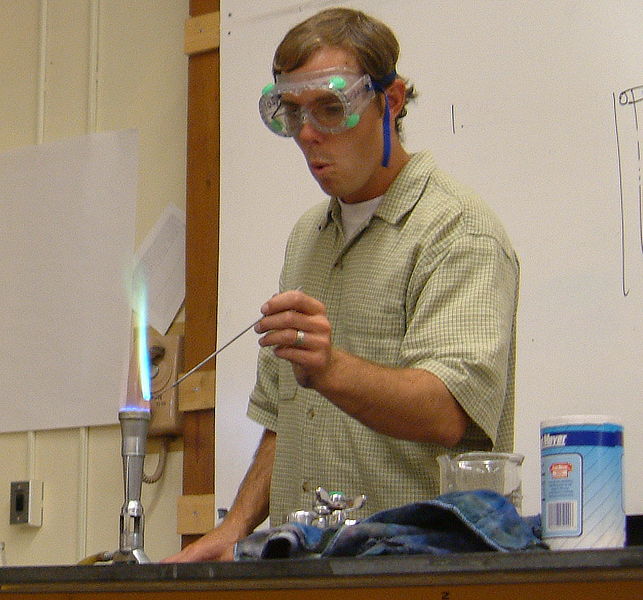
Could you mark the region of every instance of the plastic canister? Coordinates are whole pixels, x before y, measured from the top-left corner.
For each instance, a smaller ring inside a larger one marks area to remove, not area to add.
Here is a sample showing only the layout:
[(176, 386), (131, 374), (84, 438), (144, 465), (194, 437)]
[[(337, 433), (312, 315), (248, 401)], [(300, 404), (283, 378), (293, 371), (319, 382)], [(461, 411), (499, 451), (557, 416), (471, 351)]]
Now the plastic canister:
[(623, 426), (616, 419), (601, 415), (572, 415), (545, 420), (541, 424), (541, 454), (542, 538), (553, 550), (568, 549), (621, 547), (625, 542), (625, 515), (623, 499)]

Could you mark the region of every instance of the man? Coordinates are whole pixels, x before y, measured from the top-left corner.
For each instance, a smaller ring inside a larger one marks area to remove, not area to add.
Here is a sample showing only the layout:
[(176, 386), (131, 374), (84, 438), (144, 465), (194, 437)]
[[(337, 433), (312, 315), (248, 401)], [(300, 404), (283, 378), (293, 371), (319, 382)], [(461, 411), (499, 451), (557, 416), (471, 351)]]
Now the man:
[(518, 263), (506, 235), (492, 214), (477, 198), (436, 168), (429, 153), (407, 154), (400, 141), (400, 119), (406, 114), (407, 84), (394, 72), (399, 48), (393, 33), (382, 23), (358, 11), (340, 8), (323, 11), (292, 29), (277, 49), (273, 64), (275, 82), (264, 89), (259, 106), (264, 121), (276, 134), (294, 137), (315, 179), (332, 200), (308, 211), (297, 223), (288, 242), (279, 293), (260, 307), (264, 317), (255, 329), (261, 335), (257, 379), (247, 414), (265, 427), (257, 452), (228, 515), (218, 527), (167, 561), (231, 560), (234, 544), (270, 516), (272, 526), (282, 523), (291, 511), (310, 508), (317, 485), (353, 496), (365, 493), (367, 513), (435, 496), (438, 492), (437, 456), (449, 449), (455, 452), (477, 449), (510, 450), (512, 445), (515, 320), (518, 286)]

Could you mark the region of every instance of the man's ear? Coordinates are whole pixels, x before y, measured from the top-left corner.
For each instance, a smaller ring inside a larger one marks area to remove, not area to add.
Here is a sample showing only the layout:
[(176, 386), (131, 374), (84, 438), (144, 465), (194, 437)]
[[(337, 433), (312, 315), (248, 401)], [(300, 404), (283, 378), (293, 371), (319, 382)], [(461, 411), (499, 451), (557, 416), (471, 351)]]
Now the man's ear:
[(386, 90), (389, 104), (389, 108), (392, 118), (395, 119), (405, 105), (406, 95), (406, 86), (403, 80), (397, 77)]

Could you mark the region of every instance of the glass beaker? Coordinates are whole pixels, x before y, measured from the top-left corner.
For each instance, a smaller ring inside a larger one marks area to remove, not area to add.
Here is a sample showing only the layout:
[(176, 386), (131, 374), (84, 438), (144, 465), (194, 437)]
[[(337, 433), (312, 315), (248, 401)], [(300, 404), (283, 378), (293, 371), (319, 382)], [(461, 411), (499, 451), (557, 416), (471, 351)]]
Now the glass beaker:
[(480, 452), (468, 452), (451, 457), (447, 455), (438, 456), (437, 460), (440, 468), (440, 494), (456, 491), (466, 491), (482, 489), (492, 490), (502, 495), (514, 505), (520, 515), (522, 498), (521, 466), (524, 459), (524, 455), (512, 453)]

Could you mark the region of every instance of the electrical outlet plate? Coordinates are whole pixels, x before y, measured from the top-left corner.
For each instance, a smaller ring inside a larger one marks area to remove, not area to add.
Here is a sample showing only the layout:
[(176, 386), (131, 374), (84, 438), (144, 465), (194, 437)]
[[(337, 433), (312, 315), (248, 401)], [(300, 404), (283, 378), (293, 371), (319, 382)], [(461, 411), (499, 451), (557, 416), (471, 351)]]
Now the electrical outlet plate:
[(43, 482), (39, 480), (30, 480), (26, 481), (17, 481), (11, 482), (10, 497), (10, 524), (21, 524), (33, 527), (41, 527), (42, 523), (43, 507)]
[(151, 386), (152, 390), (151, 412), (148, 436), (177, 436), (182, 434), (183, 422), (182, 414), (179, 410), (178, 386), (169, 388), (178, 379), (183, 361), (183, 337), (178, 335), (161, 335), (152, 328), (148, 328), (148, 347), (152, 356), (158, 353), (154, 351), (154, 347), (163, 349), (162, 356), (157, 358), (153, 358)]

